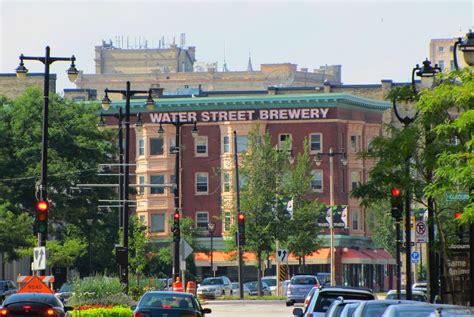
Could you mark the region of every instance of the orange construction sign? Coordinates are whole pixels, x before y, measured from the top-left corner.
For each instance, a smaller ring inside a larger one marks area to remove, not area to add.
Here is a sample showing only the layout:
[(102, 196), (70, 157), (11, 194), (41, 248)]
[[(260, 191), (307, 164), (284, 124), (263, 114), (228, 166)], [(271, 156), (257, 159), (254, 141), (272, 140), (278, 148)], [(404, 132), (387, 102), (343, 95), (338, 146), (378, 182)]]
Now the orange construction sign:
[(19, 293), (42, 293), (53, 294), (53, 291), (44, 284), (41, 279), (37, 276), (33, 276), (18, 292)]

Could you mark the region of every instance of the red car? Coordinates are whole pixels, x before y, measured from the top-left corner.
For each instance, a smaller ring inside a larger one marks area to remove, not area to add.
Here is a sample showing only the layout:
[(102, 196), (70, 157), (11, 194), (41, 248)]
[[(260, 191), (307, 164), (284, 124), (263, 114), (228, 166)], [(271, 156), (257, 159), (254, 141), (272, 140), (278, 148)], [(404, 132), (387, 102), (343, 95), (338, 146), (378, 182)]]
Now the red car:
[(66, 312), (72, 310), (72, 307), (64, 306), (60, 300), (54, 294), (36, 293), (18, 293), (10, 295), (8, 298), (7, 297), (0, 308), (0, 317), (7, 317), (24, 316), (33, 317), (43, 317), (47, 316), (56, 317), (64, 317), (71, 316)]

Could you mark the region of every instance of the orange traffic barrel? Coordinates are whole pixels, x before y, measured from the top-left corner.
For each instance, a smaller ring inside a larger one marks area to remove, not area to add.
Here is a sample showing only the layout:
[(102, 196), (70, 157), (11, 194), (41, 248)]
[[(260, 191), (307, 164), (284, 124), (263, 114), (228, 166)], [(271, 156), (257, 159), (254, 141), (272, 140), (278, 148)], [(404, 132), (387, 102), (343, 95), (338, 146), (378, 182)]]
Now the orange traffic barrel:
[(195, 295), (196, 295), (196, 283), (192, 281), (188, 281), (187, 283), (186, 292), (191, 293)]
[(183, 287), (182, 282), (181, 282), (179, 277), (176, 278), (176, 282), (174, 282), (172, 286), (173, 290), (173, 291), (178, 292), (183, 292)]

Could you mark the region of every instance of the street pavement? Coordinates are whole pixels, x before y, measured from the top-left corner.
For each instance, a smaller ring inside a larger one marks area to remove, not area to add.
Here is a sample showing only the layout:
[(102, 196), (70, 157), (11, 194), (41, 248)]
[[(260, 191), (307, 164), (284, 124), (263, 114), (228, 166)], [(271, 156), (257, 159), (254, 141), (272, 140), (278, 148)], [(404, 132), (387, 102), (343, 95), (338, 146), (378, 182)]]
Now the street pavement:
[(212, 313), (205, 316), (208, 317), (241, 317), (245, 316), (252, 317), (292, 317), (293, 306), (287, 308), (284, 300), (227, 300), (225, 301), (206, 301), (203, 307), (212, 309)]

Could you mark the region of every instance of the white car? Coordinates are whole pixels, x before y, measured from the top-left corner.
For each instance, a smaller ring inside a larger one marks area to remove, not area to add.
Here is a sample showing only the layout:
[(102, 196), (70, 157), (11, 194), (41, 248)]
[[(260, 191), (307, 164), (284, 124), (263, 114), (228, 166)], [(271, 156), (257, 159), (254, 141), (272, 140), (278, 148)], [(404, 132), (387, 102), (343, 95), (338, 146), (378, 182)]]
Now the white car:
[[(417, 301), (424, 302), (428, 302), (428, 298), (426, 294), (422, 291), (416, 290), (412, 290), (412, 300)], [(397, 291), (395, 290), (391, 290), (387, 292), (386, 297), (385, 299), (389, 300), (397, 299)], [(400, 299), (402, 300), (406, 300), (406, 290), (401, 290), (401, 294)]]
[(262, 277), (262, 281), (266, 283), (269, 287), (271, 292), (271, 295), (276, 295), (277, 289), (277, 280), (276, 276), (264, 276), (266, 277)]
[(219, 277), (213, 277), (205, 278), (200, 284), (197, 290), (197, 296), (205, 298), (216, 298), (221, 296), (232, 295), (232, 286), (231, 282), (229, 278), (225, 276)]

